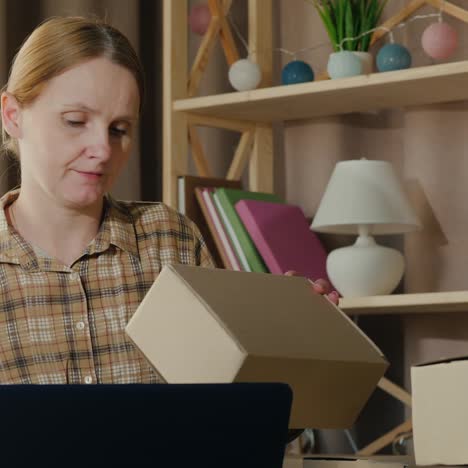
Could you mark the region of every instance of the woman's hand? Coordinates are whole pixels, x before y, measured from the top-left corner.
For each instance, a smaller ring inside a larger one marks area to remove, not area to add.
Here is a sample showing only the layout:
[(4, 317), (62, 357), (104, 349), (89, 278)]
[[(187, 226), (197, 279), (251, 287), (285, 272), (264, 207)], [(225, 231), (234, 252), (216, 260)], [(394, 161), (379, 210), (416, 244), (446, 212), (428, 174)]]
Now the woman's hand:
[[(332, 289), (331, 284), (327, 280), (323, 279), (318, 279), (313, 282), (311, 280), (311, 288), (313, 292), (319, 294), (324, 295), (334, 304), (338, 305), (339, 301), (339, 296), (338, 292)], [(284, 274), (287, 276), (301, 276), (297, 272), (293, 271), (289, 271)]]

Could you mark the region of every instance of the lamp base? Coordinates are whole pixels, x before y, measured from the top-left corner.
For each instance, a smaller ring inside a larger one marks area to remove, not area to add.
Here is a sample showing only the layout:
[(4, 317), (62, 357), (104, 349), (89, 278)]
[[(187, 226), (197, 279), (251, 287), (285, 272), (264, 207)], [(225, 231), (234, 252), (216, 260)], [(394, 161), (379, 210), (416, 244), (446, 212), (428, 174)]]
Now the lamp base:
[(337, 249), (331, 252), (327, 258), (327, 273), (332, 284), (343, 297), (350, 297), (380, 295), (390, 294), (396, 287), (402, 278), (405, 267), (404, 257), (398, 250), (378, 245), (372, 236), (360, 235), (354, 245)]

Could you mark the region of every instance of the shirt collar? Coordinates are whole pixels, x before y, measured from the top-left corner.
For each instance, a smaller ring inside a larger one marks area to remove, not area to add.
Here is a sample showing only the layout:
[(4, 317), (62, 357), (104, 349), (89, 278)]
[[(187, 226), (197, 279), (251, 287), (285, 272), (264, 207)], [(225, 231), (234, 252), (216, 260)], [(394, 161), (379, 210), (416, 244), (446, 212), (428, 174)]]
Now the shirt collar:
[(107, 250), (109, 245), (113, 245), (139, 258), (138, 246), (133, 217), (126, 207), (113, 199), (110, 195), (106, 195), (104, 213), (104, 218), (99, 231), (95, 239), (91, 242), (85, 253), (89, 255)]
[[(90, 255), (102, 252), (108, 249), (111, 244), (139, 258), (138, 246), (133, 217), (127, 208), (113, 199), (110, 195), (106, 195), (105, 202), (104, 217), (97, 235), (89, 245), (83, 255)], [(39, 268), (42, 259), (38, 259), (29, 243), (24, 240), (8, 223), (5, 211), (7, 207), (17, 199), (20, 189), (15, 189), (5, 194), (0, 200), (0, 262), (20, 264), (25, 270), (34, 270)]]
[(19, 194), (19, 188), (6, 193), (0, 200), (0, 261), (8, 263), (15, 263), (20, 264), (27, 269), (37, 260), (32, 250), (24, 240), (9, 225), (6, 215), (5, 210), (9, 205), (15, 201)]

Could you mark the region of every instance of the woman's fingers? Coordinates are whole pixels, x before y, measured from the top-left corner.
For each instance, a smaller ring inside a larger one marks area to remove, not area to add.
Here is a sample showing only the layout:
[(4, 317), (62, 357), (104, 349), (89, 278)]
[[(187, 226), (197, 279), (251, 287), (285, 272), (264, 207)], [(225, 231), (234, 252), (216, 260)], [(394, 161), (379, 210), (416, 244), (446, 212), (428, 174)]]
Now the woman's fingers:
[(338, 291), (333, 291), (327, 295), (328, 298), (333, 304), (338, 305), (339, 301), (339, 294), (336, 292)]
[[(333, 290), (331, 284), (326, 280), (321, 278), (314, 281), (310, 281), (311, 283), (311, 288), (313, 292), (321, 295), (325, 295), (334, 304), (338, 305), (339, 301), (339, 295), (337, 291)], [(300, 276), (296, 271), (290, 270), (285, 273), (286, 276)]]
[(314, 286), (318, 289), (320, 289), (322, 294), (328, 294), (332, 292), (332, 288), (330, 283), (326, 280), (321, 278), (318, 279), (314, 281)]

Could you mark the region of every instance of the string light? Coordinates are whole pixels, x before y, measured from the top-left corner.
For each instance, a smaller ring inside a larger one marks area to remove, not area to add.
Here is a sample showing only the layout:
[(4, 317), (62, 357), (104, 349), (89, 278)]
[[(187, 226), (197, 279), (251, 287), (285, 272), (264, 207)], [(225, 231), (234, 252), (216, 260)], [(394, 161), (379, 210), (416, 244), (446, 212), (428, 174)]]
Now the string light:
[(240, 31), (240, 30), (235, 22), (232, 17), (230, 13), (229, 12), (226, 16), (234, 31), (244, 47), (245, 47), (247, 54), (249, 58), (252, 52), (253, 51), (249, 51), (249, 46), (247, 42), (244, 38)]
[[(354, 37), (344, 37), (341, 42), (335, 45), (342, 51), (345, 42), (358, 40), (367, 35), (379, 30), (384, 30), (389, 36), (390, 43), (395, 43), (394, 34), (394, 30), (402, 28), (415, 21), (424, 19), (437, 17), (442, 22), (443, 7), (441, 5), (439, 12), (422, 15), (415, 15), (406, 21), (398, 24), (391, 29), (383, 26), (378, 26), (362, 33)], [(300, 55), (306, 52), (318, 49), (329, 45), (329, 42), (324, 42), (314, 46), (302, 48), (294, 51), (289, 50), (283, 47), (275, 48), (273, 50), (292, 56), (294, 60)], [(228, 18), (233, 28), (246, 50), (249, 57), (254, 51), (249, 51), (249, 47), (232, 18), (231, 19), (228, 13)]]
[(438, 13), (435, 13), (423, 15), (415, 15), (405, 22), (401, 22), (394, 27), (393, 30), (389, 28), (382, 26), (378, 26), (374, 28), (364, 32), (359, 35), (355, 37), (348, 37), (344, 38), (340, 43), (335, 45), (341, 50), (339, 51), (343, 50), (343, 44), (348, 41), (352, 41), (357, 40), (361, 38), (378, 30), (385, 30), (387, 34), (389, 34), (391, 44), (394, 42), (394, 36), (393, 34), (395, 29), (400, 28), (406, 27), (408, 23), (410, 23), (417, 20), (430, 18), (435, 17), (441, 18), (441, 12)]
[[(254, 89), (258, 84), (261, 78), (260, 74), (260, 70), (251, 59), (252, 55), (255, 53), (255, 49), (250, 49), (247, 41), (242, 34), (239, 28), (229, 12), (226, 16), (240, 42), (245, 49), (248, 57), (240, 60), (231, 66), (230, 71), (230, 79), (231, 83), (236, 89), (241, 90)], [(400, 62), (403, 58), (404, 65), (397, 65), (397, 68), (386, 68), (389, 69), (395, 69), (408, 68), (411, 64), (411, 58), (407, 49), (400, 45), (396, 44), (394, 34), (396, 30), (406, 27), (409, 23), (430, 18), (438, 18), (438, 24), (443, 23), (443, 15), (445, 11), (445, 6), (446, 0), (443, 0), (437, 13), (432, 13), (421, 15), (414, 15), (406, 21), (398, 23), (392, 29), (382, 26), (378, 26), (353, 37), (344, 37), (338, 44), (334, 44), (340, 52), (344, 52), (344, 43), (358, 40), (367, 35), (383, 29), (389, 36), (389, 40), (390, 44), (394, 45), (395, 50), (398, 48)], [(278, 52), (290, 56), (295, 65), (300, 65), (303, 72), (305, 67), (309, 68), (311, 75), (307, 73), (308, 78), (302, 81), (309, 81), (313, 80), (313, 74), (312, 70), (306, 63), (299, 60), (298, 57), (308, 52), (330, 45), (330, 42), (323, 42), (316, 45), (292, 51), (284, 47), (273, 48), (273, 52)], [(241, 84), (242, 89), (237, 85), (232, 82), (232, 76), (238, 75), (249, 76), (245, 85)], [(303, 0), (314, 5), (315, 0)], [(450, 52), (454, 47), (455, 39), (452, 39), (452, 45)], [(430, 55), (424, 46), (423, 49)], [(385, 71), (383, 68), (378, 71)]]
[(230, 66), (228, 74), (229, 81), (233, 87), (235, 89), (239, 91), (247, 91), (255, 89), (260, 82), (262, 77), (261, 70), (258, 64), (251, 60), (251, 55), (254, 51), (250, 50), (247, 42), (243, 37), (239, 29), (229, 14), (228, 13), (227, 17), (236, 34), (246, 50), (247, 54), (247, 58), (238, 60)]
[(438, 22), (429, 25), (424, 31), (421, 38), (421, 44), (424, 51), (431, 58), (440, 60), (449, 58), (455, 51), (458, 45), (458, 35), (455, 29), (446, 22), (443, 21), (442, 15), (445, 10), (445, 0), (440, 5)]

